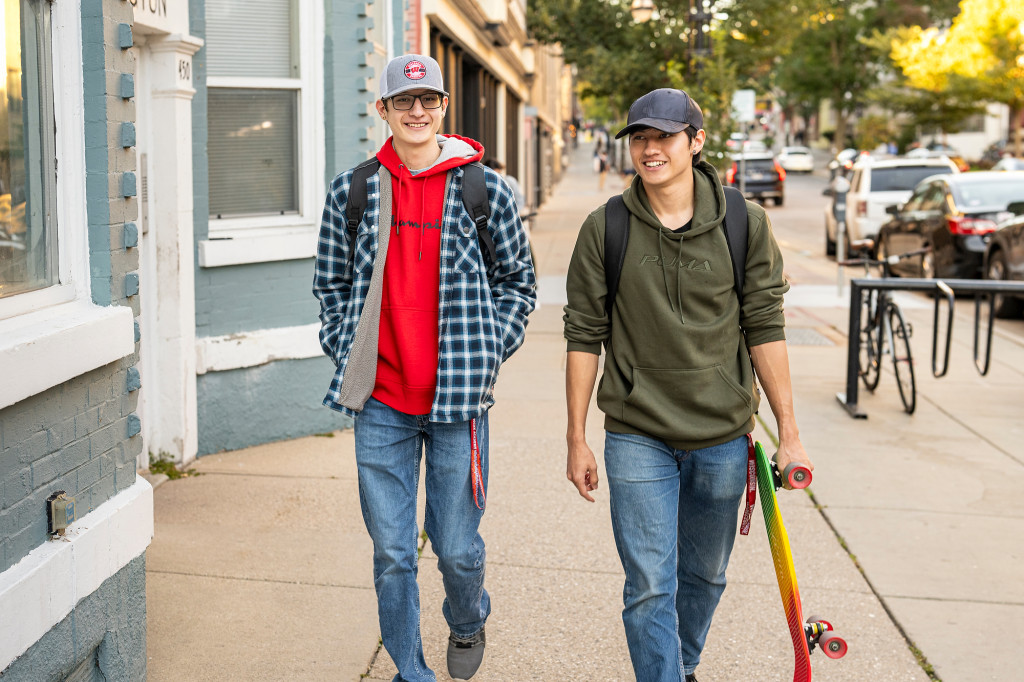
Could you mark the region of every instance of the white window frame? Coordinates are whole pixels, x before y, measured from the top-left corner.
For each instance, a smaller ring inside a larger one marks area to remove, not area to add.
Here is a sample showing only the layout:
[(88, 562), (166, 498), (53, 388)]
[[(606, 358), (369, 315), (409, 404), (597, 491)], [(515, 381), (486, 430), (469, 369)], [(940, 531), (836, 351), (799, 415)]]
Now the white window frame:
[(298, 90), (297, 122), (298, 128), (297, 143), (299, 211), (291, 214), (218, 218), (210, 216), (208, 226), (208, 239), (199, 242), (199, 265), (209, 267), (314, 257), (323, 207), (325, 162), (323, 101), (323, 3), (297, 1), (296, 8), (298, 35), (296, 36), (300, 78), (207, 77), (207, 88), (240, 88)]
[(55, 142), (57, 166), (56, 188), (57, 196), (58, 284), (39, 290), (0, 299), (0, 377), (0, 410), (84, 373), (134, 353), (134, 318), (131, 308), (124, 306), (98, 306), (92, 303), (90, 282), (85, 167), (81, 11), (80, 0), (65, 0), (50, 4), (54, 119), (58, 127)]

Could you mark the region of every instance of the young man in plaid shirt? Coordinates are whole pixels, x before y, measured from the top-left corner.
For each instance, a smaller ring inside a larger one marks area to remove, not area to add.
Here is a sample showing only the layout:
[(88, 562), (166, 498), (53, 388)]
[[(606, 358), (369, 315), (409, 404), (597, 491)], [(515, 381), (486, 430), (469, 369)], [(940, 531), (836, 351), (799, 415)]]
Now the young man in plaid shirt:
[(396, 681), (417, 682), (436, 680), (425, 661), (420, 640), (416, 500), (421, 455), (425, 446), (426, 532), (437, 555), (446, 593), (442, 611), (450, 627), (447, 663), (452, 679), (470, 679), (481, 664), (485, 642), (484, 625), (491, 608), (484, 586), (484, 543), (477, 530), (484, 510), (488, 463), (488, 409), (493, 403), (493, 387), (501, 364), (523, 343), (527, 318), (535, 305), (535, 277), (526, 237), (511, 190), (494, 170), (483, 170), (490, 215), (486, 227), (493, 253), (463, 204), (465, 168), (483, 157), (481, 144), (455, 135), (438, 135), (448, 102), (438, 64), (428, 56), (408, 55), (391, 60), (382, 75), (377, 110), (393, 132), (376, 156), (380, 168), (365, 181), (365, 212), (352, 232), (346, 216), (354, 168), (333, 180), (323, 213), (313, 291), (321, 303), (321, 345), (338, 367), (323, 404), (353, 417), (361, 503), (366, 525), (374, 544), (374, 573), (382, 640), (399, 671)]

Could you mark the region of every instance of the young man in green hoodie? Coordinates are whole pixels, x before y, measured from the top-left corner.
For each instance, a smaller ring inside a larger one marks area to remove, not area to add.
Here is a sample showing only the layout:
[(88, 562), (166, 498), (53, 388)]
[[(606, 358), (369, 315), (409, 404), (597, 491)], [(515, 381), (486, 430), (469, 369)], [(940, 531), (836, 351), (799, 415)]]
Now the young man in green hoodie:
[(706, 137), (700, 107), (682, 90), (658, 89), (638, 99), (630, 108), (627, 125), (616, 137), (629, 136), (629, 154), (638, 174), (623, 194), (631, 227), (615, 301), (608, 315), (604, 255), (605, 207), (591, 213), (581, 228), (568, 272), (564, 332), (567, 342), (567, 477), (589, 502), (600, 481), (596, 459), (585, 438), (586, 415), (595, 384), (602, 345), (606, 351), (605, 366), (596, 402), (605, 415), (604, 459), (609, 483), (614, 539), (626, 574), (623, 618), (636, 679), (645, 682), (693, 682), (711, 620), (725, 586), (725, 572), (735, 537), (738, 509), (746, 485), (748, 442), (759, 400), (753, 368), (777, 418), (780, 443), (777, 459), (781, 469), (794, 460), (813, 468), (800, 441), (794, 414), (782, 302), (787, 289), (782, 260), (763, 207), (747, 202), (748, 245), (742, 306), (734, 289), (732, 264), (723, 224), (727, 202), (716, 169), (699, 158)]

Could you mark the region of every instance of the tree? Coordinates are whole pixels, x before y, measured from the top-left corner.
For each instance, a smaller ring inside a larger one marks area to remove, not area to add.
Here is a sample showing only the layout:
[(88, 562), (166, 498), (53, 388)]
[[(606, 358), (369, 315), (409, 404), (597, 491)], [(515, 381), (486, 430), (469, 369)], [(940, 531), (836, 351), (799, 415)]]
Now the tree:
[(543, 43), (560, 43), (565, 61), (577, 66), (580, 80), (587, 85), (583, 94), (606, 97), (615, 110), (624, 114), (630, 103), (643, 94), (657, 88), (672, 86), (666, 67), (670, 61), (685, 59), (688, 46), (686, 24), (679, 19), (671, 6), (659, 7), (662, 20), (639, 23), (633, 21), (628, 2), (616, 0), (529, 0), (529, 28), (534, 37)]
[(951, 91), (963, 92), (977, 101), (988, 101), (1006, 104), (1011, 109), (1009, 137), (1014, 140), (1016, 156), (1022, 156), (1021, 119), (1024, 114), (1024, 4), (1017, 0), (963, 0), (960, 12), (948, 30), (913, 27), (898, 34), (891, 44), (891, 58), (900, 67), (910, 86), (935, 93)]
[(825, 0), (818, 3), (816, 11), (804, 18), (801, 24), (802, 31), (795, 39), (796, 48), (778, 65), (776, 83), (793, 98), (818, 104), (824, 99), (829, 99), (837, 114), (837, 125), (833, 140), (837, 148), (845, 147), (849, 115), (864, 105), (867, 93), (877, 80), (878, 71), (876, 51), (861, 39), (870, 33), (875, 17), (871, 11), (848, 0)]

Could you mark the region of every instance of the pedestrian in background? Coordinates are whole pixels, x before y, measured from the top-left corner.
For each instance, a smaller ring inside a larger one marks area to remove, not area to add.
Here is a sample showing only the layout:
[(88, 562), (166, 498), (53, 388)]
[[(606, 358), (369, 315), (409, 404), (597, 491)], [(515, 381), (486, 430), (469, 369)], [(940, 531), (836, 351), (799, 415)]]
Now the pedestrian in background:
[(484, 160), (483, 164), (498, 172), (512, 191), (515, 199), (518, 210), (521, 216), (526, 213), (526, 199), (517, 180), (514, 176), (505, 173), (505, 165), (499, 160), (494, 158)]
[(373, 568), (382, 641), (404, 682), (431, 682), (437, 679), (424, 660), (420, 632), (420, 610), (417, 580), (417, 489), (421, 457), (425, 449), (426, 514), (424, 528), (438, 559), (446, 596), (442, 610), (450, 629), (446, 663), (452, 679), (470, 679), (481, 665), (485, 644), (485, 623), (492, 607), (484, 585), (485, 547), (478, 530), (484, 510), (488, 465), (488, 410), (494, 402), (493, 387), (500, 365), (523, 343), (527, 318), (535, 304), (535, 279), (526, 238), (513, 194), (495, 171), (484, 169), (489, 216), (486, 226), (496, 254), (485, 260), (475, 224), (461, 201), (466, 165), (479, 161), (484, 151), (478, 142), (454, 135), (438, 135), (449, 102), (438, 63), (428, 56), (411, 54), (391, 60), (383, 71), (376, 110), (393, 134), (376, 154), (379, 169), (365, 181), (365, 213), (350, 232), (346, 214), (355, 168), (339, 174), (330, 185), (320, 232), (313, 290), (321, 305), (321, 346), (337, 367), (324, 404), (354, 418), (355, 453), (363, 518), (374, 545)]
[(795, 460), (811, 468), (796, 428), (784, 328), (783, 295), (788, 289), (780, 251), (763, 208), (746, 201), (748, 241), (742, 308), (734, 288), (732, 262), (724, 230), (725, 196), (715, 167), (699, 158), (706, 138), (700, 107), (684, 91), (660, 88), (638, 99), (630, 108), (626, 126), (616, 137), (628, 136), (629, 155), (638, 175), (622, 194), (631, 227), (614, 304), (608, 313), (604, 254), (605, 208), (598, 208), (583, 222), (568, 271), (564, 331), (567, 342), (567, 477), (589, 502), (600, 481), (596, 459), (586, 440), (585, 423), (603, 345), (607, 354), (597, 400), (605, 416), (605, 459), (615, 542), (625, 573), (623, 622), (636, 679), (642, 682), (693, 682), (713, 614), (725, 587), (725, 573), (735, 536), (739, 503), (745, 488), (750, 434), (759, 400), (754, 384), (753, 365), (778, 421), (780, 469)]
[(607, 151), (601, 149), (598, 154), (599, 191), (603, 191), (609, 167)]

